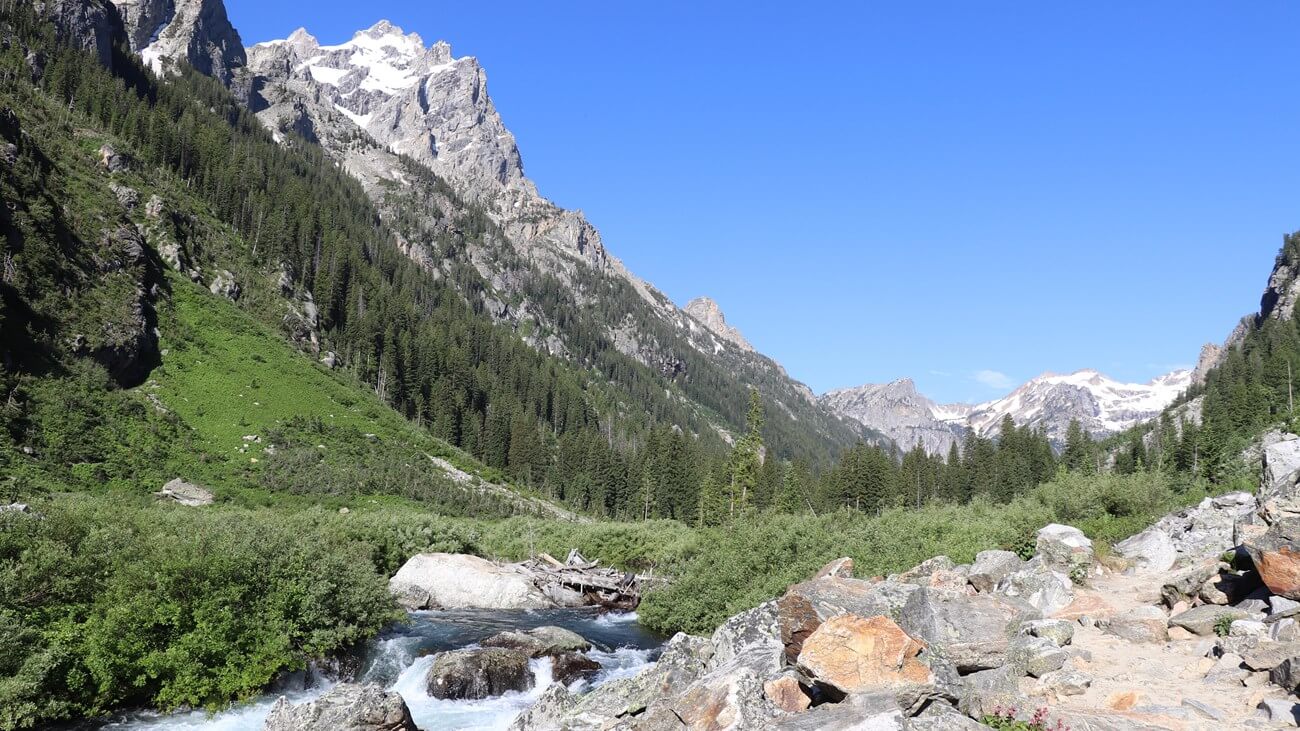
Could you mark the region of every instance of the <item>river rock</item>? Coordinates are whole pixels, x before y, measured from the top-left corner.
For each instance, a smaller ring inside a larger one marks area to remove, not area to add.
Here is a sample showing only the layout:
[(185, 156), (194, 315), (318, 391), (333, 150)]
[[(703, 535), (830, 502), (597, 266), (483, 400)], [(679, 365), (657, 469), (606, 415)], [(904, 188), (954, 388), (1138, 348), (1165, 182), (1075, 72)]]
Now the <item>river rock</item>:
[(520, 651), (501, 648), (484, 648), (455, 650), (439, 653), (435, 657), (427, 678), (427, 688), (431, 696), (442, 699), (480, 699), (499, 695), (511, 691), (522, 691), (531, 688), (534, 682), (527, 655)]
[(1006, 663), (1006, 654), (1012, 636), (1022, 621), (1041, 618), (1041, 614), (1031, 606), (1010, 598), (990, 594), (966, 595), (959, 592), (923, 587), (914, 592), (898, 614), (898, 625), (910, 636), (924, 642), (937, 654), (947, 659), (962, 673), (1000, 667)]
[(1045, 564), (1035, 564), (1014, 572), (1003, 578), (996, 587), (996, 593), (1019, 599), (1040, 611), (1043, 615), (1049, 615), (1067, 607), (1073, 600), (1073, 586), (1069, 577)]
[(389, 581), (389, 588), (402, 605), (409, 609), (443, 608), (448, 609), (476, 608), (495, 609), (532, 609), (553, 607), (552, 602), (532, 582), (527, 575), (514, 567), (499, 565), (481, 558), (464, 554), (424, 553), (410, 558)]
[(398, 693), (387, 692), (377, 685), (344, 684), (335, 687), (314, 701), (293, 705), (284, 697), (279, 698), (268, 715), (263, 727), (264, 731), (419, 731), (402, 697)]
[(1149, 575), (1162, 573), (1172, 568), (1178, 556), (1176, 548), (1168, 533), (1158, 527), (1152, 527), (1114, 545), (1117, 554), (1130, 561), (1138, 575)]
[(536, 702), (521, 712), (513, 721), (509, 727), (509, 731), (551, 731), (561, 728), (564, 721), (570, 714), (576, 701), (575, 695), (562, 683), (552, 683), (542, 694)]
[(1085, 570), (1091, 567), (1094, 561), (1093, 543), (1080, 530), (1071, 526), (1059, 524), (1049, 524), (1038, 531), (1036, 541), (1036, 553), (1047, 565), (1068, 575), (1080, 569)]
[(164, 485), (154, 496), (158, 498), (171, 501), (189, 507), (197, 507), (211, 505), (214, 500), (213, 494), (205, 488), (193, 483), (188, 482), (180, 478), (175, 478)]
[(558, 655), (562, 653), (580, 653), (589, 651), (592, 645), (580, 635), (564, 628), (555, 626), (542, 626), (524, 631), (508, 631), (499, 633), (484, 640), (479, 644), (485, 647), (496, 647), (517, 650), (533, 658)]
[(569, 685), (581, 679), (588, 680), (595, 676), (602, 667), (600, 663), (586, 655), (576, 652), (562, 652), (552, 656), (552, 672), (554, 680), (562, 684)]
[(975, 562), (968, 571), (967, 578), (970, 584), (979, 592), (988, 592), (993, 590), (1002, 579), (1014, 572), (1020, 570), (1024, 563), (1015, 553), (1003, 550), (990, 550), (977, 553)]
[(781, 669), (784, 664), (785, 647), (781, 639), (776, 602), (769, 601), (733, 616), (724, 622), (714, 633), (711, 638), (713, 653), (709, 664), (710, 670), (732, 663), (745, 664), (763, 679)]
[(1272, 593), (1293, 600), (1300, 599), (1300, 523), (1300, 518), (1291, 518), (1276, 522), (1263, 534), (1247, 541), (1245, 546), (1263, 582)]
[(814, 678), (845, 693), (859, 693), (933, 685), (934, 677), (928, 665), (917, 658), (925, 646), (908, 635), (890, 617), (880, 616), (864, 618), (853, 615), (843, 615), (824, 622), (805, 642), (798, 659), (799, 666)]

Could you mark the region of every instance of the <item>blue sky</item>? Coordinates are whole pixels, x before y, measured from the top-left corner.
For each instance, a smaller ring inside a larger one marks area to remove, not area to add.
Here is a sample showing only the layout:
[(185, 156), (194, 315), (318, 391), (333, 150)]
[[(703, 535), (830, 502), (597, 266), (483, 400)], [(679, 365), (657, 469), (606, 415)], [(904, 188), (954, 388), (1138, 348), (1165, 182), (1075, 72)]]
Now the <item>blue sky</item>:
[(339, 42), (382, 18), (481, 60), (488, 72), (490, 93), (521, 147), (527, 172), (559, 205), (584, 209), (616, 256), (679, 303), (708, 293), (754, 344), (816, 390), (910, 377), (939, 400), (985, 400), (1042, 371), (1095, 367), (1123, 380), (1143, 380), (1195, 360), (1202, 342), (1224, 338), (1239, 317), (1255, 308), (1284, 232), (1300, 229), (1300, 65), (1294, 52), (1300, 4), (1279, 2), (928, 2), (779, 4), (756, 2), (343, 2), (279, 3), (226, 0), (231, 17), (247, 44), (284, 36), (302, 24), (325, 42)]

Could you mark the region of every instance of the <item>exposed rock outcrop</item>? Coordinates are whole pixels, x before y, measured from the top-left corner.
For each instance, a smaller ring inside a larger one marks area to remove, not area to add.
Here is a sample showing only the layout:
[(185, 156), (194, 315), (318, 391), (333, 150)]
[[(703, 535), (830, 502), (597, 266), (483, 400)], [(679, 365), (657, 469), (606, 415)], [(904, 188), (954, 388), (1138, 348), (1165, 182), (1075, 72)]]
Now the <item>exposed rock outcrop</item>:
[(189, 507), (199, 507), (213, 504), (214, 497), (211, 491), (199, 485), (185, 481), (181, 478), (174, 478), (153, 495), (158, 498), (170, 501)]
[(753, 351), (752, 347), (739, 330), (728, 324), (724, 315), (718, 303), (708, 297), (702, 296), (694, 299), (687, 303), (683, 310), (711, 332), (736, 346), (748, 351)]
[(244, 47), (238, 33), (230, 23), (222, 0), (113, 0), (125, 25), (131, 49), (139, 53), (143, 60), (158, 73), (169, 71), (179, 62), (187, 63), (200, 72), (218, 79), (227, 86), (231, 86), (247, 61)]

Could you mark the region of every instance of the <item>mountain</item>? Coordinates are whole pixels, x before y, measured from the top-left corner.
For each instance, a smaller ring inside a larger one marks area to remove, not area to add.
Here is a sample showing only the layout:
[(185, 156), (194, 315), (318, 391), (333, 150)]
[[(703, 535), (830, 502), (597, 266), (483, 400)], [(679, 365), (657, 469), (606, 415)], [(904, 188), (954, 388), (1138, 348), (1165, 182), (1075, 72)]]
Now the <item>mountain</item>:
[(743, 350), (753, 352), (753, 348), (740, 331), (727, 323), (725, 316), (718, 303), (705, 295), (692, 300), (683, 308), (685, 312), (702, 324), (711, 332)]
[[(881, 441), (880, 436), (824, 410), (808, 387), (792, 378), (778, 363), (755, 351), (709, 299), (701, 299), (681, 310), (649, 283), (632, 274), (607, 248), (598, 230), (578, 211), (564, 210), (543, 197), (524, 171), (521, 152), (493, 104), (482, 65), (474, 57), (456, 57), (445, 41), (426, 45), (422, 37), (383, 20), (338, 45), (323, 45), (303, 28), (284, 38), (248, 48), (248, 65), (253, 78), (251, 109), (287, 145), (295, 135), (317, 143), (359, 181), (401, 235), (405, 253), (433, 274), (462, 283), (461, 266), (484, 284), (461, 287), (465, 296), (536, 348), (587, 367), (609, 360), (611, 351), (636, 361), (682, 392), (704, 420), (720, 417), (719, 429), (732, 432), (743, 426), (747, 389), (758, 389), (767, 407), (769, 443), (779, 454), (825, 464), (841, 449), (861, 439)], [(486, 227), (485, 235), (466, 244), (455, 221), (457, 212), (470, 212), (472, 225)], [(628, 369), (612, 365), (602, 368), (616, 378)]]
[(997, 436), (1003, 417), (1010, 416), (1017, 425), (1041, 429), (1056, 446), (1063, 445), (1070, 421), (1077, 419), (1095, 438), (1113, 434), (1154, 417), (1183, 393), (1193, 381), (1191, 372), (1182, 370), (1163, 375), (1146, 384), (1120, 383), (1090, 368), (1065, 375), (1046, 373), (1023, 384), (1005, 397), (977, 405), (959, 404), (941, 405), (920, 394), (909, 378), (881, 385), (869, 385), (827, 392), (820, 400), (827, 408), (890, 436), (904, 449), (919, 443), (930, 454), (943, 454), (969, 430), (982, 437)]
[(904, 449), (920, 444), (928, 453), (946, 455), (951, 445), (960, 442), (965, 429), (960, 422), (969, 408), (962, 405), (942, 406), (919, 393), (913, 381), (909, 377), (884, 384), (873, 384), (831, 391), (823, 395), (820, 400), (829, 409), (882, 432)]
[(202, 73), (217, 79), (227, 86), (232, 86), (246, 61), (245, 51), (240, 36), (229, 20), (222, 0), (113, 0), (122, 18), (131, 48), (157, 73), (174, 68), (176, 63), (184, 62)]

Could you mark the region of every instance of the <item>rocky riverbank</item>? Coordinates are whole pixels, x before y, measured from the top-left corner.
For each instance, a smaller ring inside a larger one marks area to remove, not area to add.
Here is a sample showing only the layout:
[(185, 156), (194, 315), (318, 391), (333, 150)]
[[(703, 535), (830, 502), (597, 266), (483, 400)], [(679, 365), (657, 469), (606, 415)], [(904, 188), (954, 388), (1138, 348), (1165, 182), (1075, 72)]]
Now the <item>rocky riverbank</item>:
[[(678, 634), (669, 642), (656, 665), (588, 691), (555, 682), (513, 722), (515, 731), (554, 729), (860, 729), (930, 731), (983, 728), (992, 717), (1036, 719), (1047, 727), (1125, 731), (1297, 727), (1300, 713), (1295, 694), (1300, 680), (1300, 440), (1288, 438), (1263, 447), (1264, 471), (1260, 494), (1233, 493), (1205, 500), (1100, 553), (1079, 530), (1055, 524), (1038, 531), (1035, 555), (1027, 561), (1008, 551), (985, 551), (965, 566), (940, 555), (892, 577), (856, 578), (850, 558), (837, 560), (775, 599), (732, 617), (708, 638)], [(390, 701), (358, 689), (342, 688), (358, 708), (385, 709)], [(404, 729), (396, 715), (367, 714), (388, 724), (340, 722), (331, 728)]]

